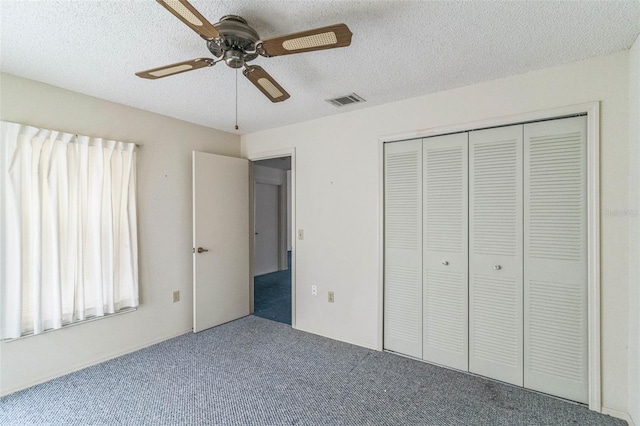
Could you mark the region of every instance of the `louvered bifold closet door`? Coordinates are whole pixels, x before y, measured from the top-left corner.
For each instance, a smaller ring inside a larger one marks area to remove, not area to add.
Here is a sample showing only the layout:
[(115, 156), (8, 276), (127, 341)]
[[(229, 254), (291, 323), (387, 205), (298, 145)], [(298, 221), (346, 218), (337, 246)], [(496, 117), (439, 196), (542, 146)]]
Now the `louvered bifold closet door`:
[(524, 296), (525, 300), (524, 323), (524, 387), (585, 403), (588, 403), (587, 288), (587, 203), (586, 172), (586, 117), (574, 117), (565, 119), (526, 124), (524, 128), (525, 166), (525, 229)]
[(422, 144), (421, 140), (385, 144), (384, 149), (384, 293), (384, 348), (393, 351), (419, 358), (422, 358)]
[(423, 145), (423, 359), (435, 363), (462, 370), (468, 370), (468, 192), (468, 132), (424, 139)]
[(523, 165), (522, 148), (523, 126), (519, 125), (469, 132), (470, 187), (469, 196), (469, 253), (470, 257), (469, 270), (470, 311), (469, 328), (469, 371), (517, 385), (523, 385), (523, 288), (522, 284), (523, 262), (523, 228), (522, 171)]

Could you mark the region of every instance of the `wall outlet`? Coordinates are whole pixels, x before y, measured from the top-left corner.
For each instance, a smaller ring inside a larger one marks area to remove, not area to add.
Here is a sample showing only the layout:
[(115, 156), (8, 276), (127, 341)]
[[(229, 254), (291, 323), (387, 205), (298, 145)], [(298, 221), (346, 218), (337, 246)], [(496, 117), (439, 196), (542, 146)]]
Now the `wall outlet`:
[(299, 229), (298, 232), (298, 239), (300, 240), (304, 240), (304, 231), (303, 229)]
[(334, 293), (333, 291), (329, 291), (328, 294), (328, 302), (330, 303), (334, 303)]
[(180, 291), (174, 291), (173, 294), (173, 302), (179, 302), (180, 298)]
[(317, 287), (316, 285), (312, 285), (311, 288), (311, 292), (312, 296), (317, 296)]

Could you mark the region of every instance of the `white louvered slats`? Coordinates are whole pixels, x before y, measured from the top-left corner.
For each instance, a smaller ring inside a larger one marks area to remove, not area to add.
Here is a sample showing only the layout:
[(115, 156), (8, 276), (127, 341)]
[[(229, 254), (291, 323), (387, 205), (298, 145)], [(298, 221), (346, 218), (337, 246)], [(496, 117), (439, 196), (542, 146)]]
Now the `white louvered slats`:
[(587, 303), (579, 283), (570, 283), (548, 282), (530, 280), (527, 295), (528, 312), (527, 321), (527, 348), (526, 354), (528, 370), (535, 374), (544, 374), (579, 382), (583, 381), (583, 375), (587, 366), (582, 354), (586, 342), (583, 335), (583, 329), (586, 325), (583, 306)]
[[(428, 361), (461, 369), (466, 369), (467, 347), (467, 308), (466, 298), (459, 297), (467, 291), (467, 277), (461, 274), (452, 272), (425, 270), (424, 275), (424, 343), (423, 358)], [(461, 358), (458, 362), (454, 363), (450, 356)], [(444, 356), (449, 353), (450, 357)]]
[(384, 348), (432, 362), (584, 403), (589, 401), (588, 319), (587, 127), (586, 116), (561, 119), (467, 132), (385, 145), (385, 227)]
[(423, 335), (423, 358), (428, 361), (463, 370), (468, 370), (468, 284), (467, 280), (468, 260), (467, 256), (468, 224), (468, 133), (455, 134), (424, 139), (423, 144)]
[(523, 318), (523, 296), (522, 277), (523, 261), (522, 244), (523, 238), (522, 161), (522, 144), (523, 126), (513, 126), (469, 132), (469, 139), (469, 245), (469, 371), (518, 385), (523, 385), (523, 338), (522, 334)]
[(525, 166), (524, 182), (525, 222), (524, 250), (525, 256), (524, 282), (525, 298), (524, 324), (525, 350), (524, 383), (526, 387), (581, 402), (588, 402), (587, 293), (587, 266), (586, 117), (574, 117), (559, 120), (526, 124), (524, 128)]
[(384, 225), (385, 250), (384, 271), (384, 348), (393, 351), (420, 358), (422, 354), (422, 142), (418, 140), (386, 144), (384, 155), (384, 190), (385, 194), (384, 203), (385, 220)]
[(515, 320), (520, 314), (520, 309), (512, 302), (518, 299), (519, 289), (515, 279), (511, 278), (504, 279), (491, 276), (475, 275), (473, 279), (474, 285), (474, 313), (472, 319), (474, 323), (473, 344), (473, 353), (475, 358), (491, 363), (497, 363), (516, 370), (522, 362), (519, 346), (522, 332), (519, 321)]
[(472, 133), (475, 141), (473, 152), (474, 167), (472, 172), (473, 186), (474, 191), (473, 196), (474, 225), (473, 230), (473, 250), (475, 254), (513, 256), (519, 248), (517, 235), (519, 231), (518, 226), (521, 209), (519, 204), (518, 193), (521, 189), (517, 178), (521, 161), (519, 157), (519, 140), (517, 136), (517, 129), (508, 129), (516, 135), (500, 135), (490, 139), (486, 142), (478, 141), (482, 136), (487, 137), (494, 132), (503, 133), (505, 129), (492, 129)]

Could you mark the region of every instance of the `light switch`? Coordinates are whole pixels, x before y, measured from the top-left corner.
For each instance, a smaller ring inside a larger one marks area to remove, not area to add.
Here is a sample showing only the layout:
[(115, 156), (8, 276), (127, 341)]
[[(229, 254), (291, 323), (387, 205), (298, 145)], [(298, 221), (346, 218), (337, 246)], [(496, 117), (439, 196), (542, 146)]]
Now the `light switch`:
[(304, 240), (304, 230), (300, 229), (298, 231), (298, 239), (300, 240)]

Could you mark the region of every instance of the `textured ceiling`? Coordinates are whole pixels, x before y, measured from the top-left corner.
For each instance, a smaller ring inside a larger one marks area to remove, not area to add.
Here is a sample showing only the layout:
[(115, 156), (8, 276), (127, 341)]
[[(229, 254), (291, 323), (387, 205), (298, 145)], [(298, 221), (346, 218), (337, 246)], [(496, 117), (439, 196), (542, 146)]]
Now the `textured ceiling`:
[[(290, 100), (274, 105), (239, 73), (238, 85), (240, 133), (248, 133), (516, 74), (630, 48), (640, 31), (640, 1), (552, 2), (509, 1), (505, 2), (359, 1), (219, 1), (191, 0), (192, 4), (213, 23), (227, 13), (243, 16), (263, 39), (341, 22), (346, 23), (354, 34), (351, 47), (272, 58), (259, 58), (251, 63), (263, 66), (291, 95)], [(1, 0), (1, 71), (116, 102), (226, 131), (234, 132), (235, 100), (235, 71), (223, 64), (154, 81), (139, 79), (134, 72), (198, 57), (211, 57), (203, 39), (154, 1), (11, 1)], [(355, 92), (367, 100), (365, 104), (336, 108), (323, 100)]]

